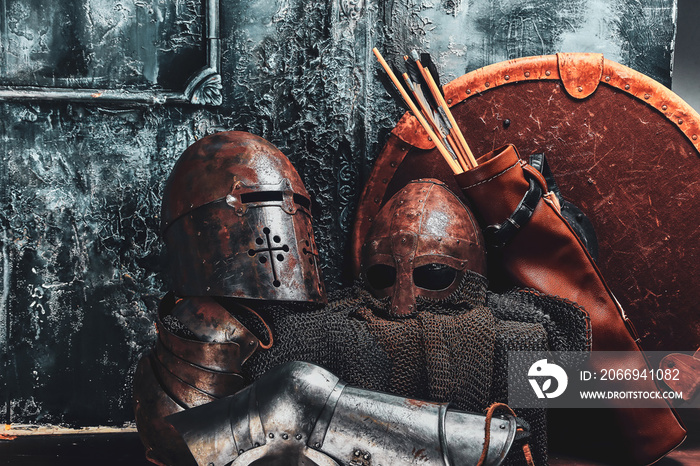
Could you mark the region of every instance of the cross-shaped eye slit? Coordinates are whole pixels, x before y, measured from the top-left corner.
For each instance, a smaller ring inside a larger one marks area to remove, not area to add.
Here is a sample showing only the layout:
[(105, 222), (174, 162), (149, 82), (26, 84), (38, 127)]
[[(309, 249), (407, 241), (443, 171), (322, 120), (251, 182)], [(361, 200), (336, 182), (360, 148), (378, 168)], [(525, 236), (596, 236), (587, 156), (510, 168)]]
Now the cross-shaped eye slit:
[(282, 243), (281, 237), (277, 235), (270, 236), (271, 230), (267, 227), (263, 227), (263, 237), (256, 238), (255, 242), (258, 247), (257, 249), (249, 249), (248, 255), (252, 257), (257, 256), (260, 263), (264, 264), (270, 261), (273, 278), (273, 285), (277, 287), (281, 286), (275, 265), (275, 261), (281, 262), (285, 260), (285, 253), (289, 252), (289, 246)]

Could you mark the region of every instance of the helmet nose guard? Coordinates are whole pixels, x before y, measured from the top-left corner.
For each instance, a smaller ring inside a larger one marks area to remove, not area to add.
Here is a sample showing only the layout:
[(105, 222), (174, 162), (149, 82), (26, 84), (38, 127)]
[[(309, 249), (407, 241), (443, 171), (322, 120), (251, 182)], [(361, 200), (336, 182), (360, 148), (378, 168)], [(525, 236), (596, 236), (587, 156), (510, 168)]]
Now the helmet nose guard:
[(165, 187), (162, 209), (162, 235), (165, 241), (174, 290), (179, 296), (222, 296), (268, 300), (326, 302), (312, 227), (309, 196), (298, 174), (287, 157), (266, 140), (246, 132), (232, 131), (213, 134), (201, 139), (187, 149), (175, 165)]
[(457, 288), (466, 270), (471, 270), (485, 276), (486, 264), (484, 245), (480, 230), (467, 207), (441, 181), (430, 179), (414, 180), (392, 197), (380, 211), (368, 233), (363, 249), (362, 271), (373, 295), (378, 298), (391, 297), (389, 315), (393, 317), (407, 317), (416, 313), (416, 296), (442, 300), (451, 295)]

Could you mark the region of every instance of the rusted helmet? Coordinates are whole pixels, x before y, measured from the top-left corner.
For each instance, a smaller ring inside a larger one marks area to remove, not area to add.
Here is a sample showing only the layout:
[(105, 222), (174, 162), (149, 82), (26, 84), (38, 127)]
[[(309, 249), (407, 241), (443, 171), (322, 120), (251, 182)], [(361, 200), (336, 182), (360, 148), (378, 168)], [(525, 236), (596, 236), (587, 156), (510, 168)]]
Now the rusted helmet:
[(266, 140), (246, 132), (230, 131), (206, 136), (187, 148), (175, 165), (164, 189), (161, 232), (166, 245), (174, 291), (181, 296), (222, 296), (270, 300), (326, 302), (312, 227), (309, 196), (298, 174), (286, 156)]
[(378, 298), (391, 297), (389, 314), (395, 317), (405, 317), (416, 313), (416, 296), (437, 299), (447, 298), (457, 289), (466, 270), (470, 270), (485, 276), (486, 262), (484, 245), (481, 233), (469, 209), (440, 181), (433, 179), (423, 179), (410, 182), (384, 205), (374, 220), (366, 238), (362, 253), (362, 272), (371, 292)]

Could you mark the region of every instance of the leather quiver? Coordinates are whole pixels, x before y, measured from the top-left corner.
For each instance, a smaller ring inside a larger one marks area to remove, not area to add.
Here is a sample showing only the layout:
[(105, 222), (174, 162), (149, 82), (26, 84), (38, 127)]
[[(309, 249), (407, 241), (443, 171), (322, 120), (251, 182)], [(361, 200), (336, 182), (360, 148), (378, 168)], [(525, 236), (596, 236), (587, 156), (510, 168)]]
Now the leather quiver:
[[(534, 201), (533, 210), (520, 208), (525, 201), (532, 181), (540, 185), (542, 193), (548, 191), (544, 178), (530, 166), (522, 162), (515, 147), (508, 144), (479, 158), (477, 167), (456, 176), (457, 182), (471, 203), (489, 245), (488, 231), (508, 226), (514, 233), (508, 241), (489, 248), (489, 279), (501, 282), (501, 286), (513, 286), (531, 288), (576, 302), (584, 308), (591, 318), (593, 351), (620, 351), (623, 356), (598, 362), (592, 370), (626, 367), (651, 370), (638, 343), (636, 333), (583, 244), (559, 212), (559, 203), (548, 193)], [(599, 459), (616, 464), (646, 464), (654, 462), (676, 447), (685, 439), (686, 431), (676, 412), (663, 400), (657, 400), (657, 408), (619, 408), (611, 401), (609, 408), (594, 409), (550, 410), (550, 448), (572, 454)], [(625, 390), (657, 391), (657, 387), (651, 379), (625, 383)], [(517, 211), (529, 210), (529, 219), (513, 226), (509, 218)]]

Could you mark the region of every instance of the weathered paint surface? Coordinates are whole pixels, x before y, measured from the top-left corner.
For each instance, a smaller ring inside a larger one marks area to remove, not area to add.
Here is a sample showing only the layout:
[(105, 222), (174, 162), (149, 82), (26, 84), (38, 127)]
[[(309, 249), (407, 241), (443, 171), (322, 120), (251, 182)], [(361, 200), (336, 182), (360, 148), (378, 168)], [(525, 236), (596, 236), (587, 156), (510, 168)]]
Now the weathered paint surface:
[[(254, 1), (222, 0), (221, 15), (223, 106), (205, 109), (193, 107), (111, 108), (56, 102), (0, 104), (0, 353), (0, 412), (6, 423), (120, 424), (132, 420), (130, 376), (142, 351), (153, 342), (153, 306), (168, 287), (158, 230), (162, 184), (179, 154), (195, 140), (216, 130), (249, 130), (273, 142), (293, 160), (315, 202), (315, 229), (329, 290), (342, 284), (344, 251), (355, 204), (371, 164), (403, 110), (392, 103), (375, 77), (377, 66), (370, 49), (376, 45), (389, 57), (413, 47), (432, 52), (446, 81), (483, 65), (516, 57), (567, 51), (600, 52), (669, 85), (676, 2), (656, 0), (547, 0), (437, 0), (431, 3), (412, 0)], [(180, 91), (190, 74), (205, 63), (200, 37), (203, 27), (199, 0), (75, 0), (68, 2), (0, 0), (0, 84), (121, 88), (157, 86)]]

